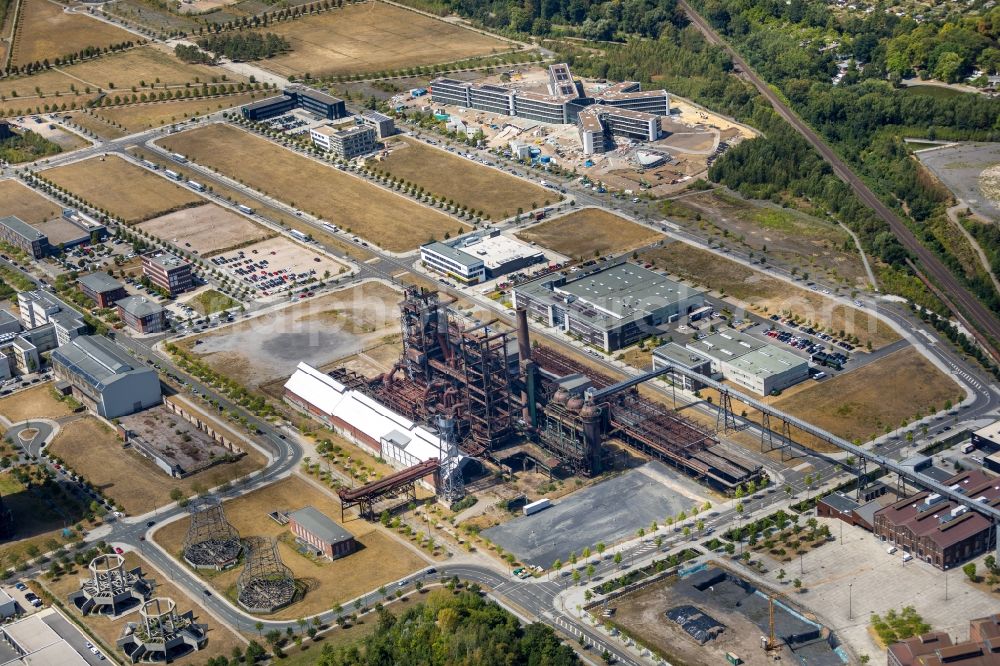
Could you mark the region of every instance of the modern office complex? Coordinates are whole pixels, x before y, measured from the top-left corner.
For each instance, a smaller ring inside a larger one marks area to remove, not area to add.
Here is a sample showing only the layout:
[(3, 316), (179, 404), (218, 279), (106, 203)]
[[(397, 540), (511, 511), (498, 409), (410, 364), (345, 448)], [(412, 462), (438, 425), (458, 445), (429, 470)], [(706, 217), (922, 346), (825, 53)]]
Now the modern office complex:
[(66, 344), (76, 337), (87, 332), (87, 327), (82, 314), (51, 293), (41, 290), (18, 292), (18, 307), (23, 327), (30, 331), (51, 324), (53, 328), (54, 338), (52, 347)]
[(144, 334), (161, 332), (166, 329), (166, 313), (163, 307), (143, 296), (136, 295), (127, 297), (117, 301), (116, 305), (119, 316), (123, 322), (137, 332)]
[(801, 382), (809, 376), (808, 360), (790, 352), (734, 330), (727, 329), (700, 339), (689, 341), (685, 346), (687, 350), (702, 357), (709, 359), (712, 376), (717, 379), (725, 378), (759, 395), (767, 395)]
[(191, 289), (193, 285), (193, 277), (191, 265), (175, 256), (162, 252), (155, 251), (142, 255), (142, 265), (143, 273), (153, 284), (166, 291), (172, 296)]
[(47, 236), (15, 216), (0, 217), (0, 241), (8, 244), (28, 254), (35, 259), (41, 258), (47, 255), (51, 249)]
[(56, 376), (69, 384), (75, 397), (101, 416), (110, 419), (133, 413), (161, 403), (161, 389), (158, 377), (154, 370), (146, 366), (133, 367), (134, 360), (120, 347), (103, 336), (80, 336), (52, 351), (51, 360)]
[(663, 90), (641, 91), (639, 82), (625, 82), (610, 86), (593, 97), (584, 96), (580, 83), (575, 81), (567, 64), (562, 63), (549, 66), (548, 95), (491, 84), (480, 84), (439, 77), (431, 83), (433, 101), (457, 106), (555, 124), (578, 123), (585, 154), (601, 153), (614, 147), (612, 136), (623, 136), (644, 141), (654, 141), (661, 138), (660, 117), (669, 115), (669, 94)]
[(395, 126), (394, 121), (391, 117), (373, 110), (367, 110), (362, 113), (360, 117), (363, 122), (371, 126), (376, 130), (377, 138), (381, 140), (387, 138), (395, 133)]
[[(995, 530), (989, 519), (981, 514), (936, 493), (922, 491), (892, 504), (877, 512), (874, 517), (874, 532), (876, 536), (906, 552), (941, 569), (951, 569), (993, 548), (996, 542)], [(1000, 506), (1000, 486), (996, 477), (979, 470), (971, 470), (962, 472), (944, 481), (945, 485), (978, 502), (994, 507)]]
[(660, 325), (673, 321), (704, 304), (702, 292), (670, 280), (661, 274), (631, 263), (602, 264), (569, 276), (554, 274), (517, 286), (514, 290), (514, 308), (525, 307), (531, 316), (550, 326), (556, 326), (587, 343), (609, 352), (626, 347), (657, 332)]
[(522, 269), (546, 260), (545, 254), (531, 246), (504, 235), (497, 230), (486, 234), (472, 234), (452, 241), (440, 242), (436, 241), (420, 246), (421, 260), (428, 268), (467, 284), (474, 284)]
[(124, 286), (106, 273), (97, 272), (79, 277), (78, 283), (83, 294), (95, 301), (98, 307), (103, 308), (111, 307), (115, 302), (127, 297)]
[(344, 101), (340, 99), (319, 91), (297, 85), (285, 88), (282, 95), (271, 97), (241, 107), (242, 116), (253, 121), (260, 121), (286, 113), (296, 108), (301, 108), (328, 119), (335, 119), (345, 117), (347, 113)]
[(311, 129), (310, 136), (313, 143), (343, 159), (349, 159), (372, 152), (376, 148), (377, 134), (375, 127), (367, 125), (358, 125), (345, 128), (339, 128), (327, 125)]

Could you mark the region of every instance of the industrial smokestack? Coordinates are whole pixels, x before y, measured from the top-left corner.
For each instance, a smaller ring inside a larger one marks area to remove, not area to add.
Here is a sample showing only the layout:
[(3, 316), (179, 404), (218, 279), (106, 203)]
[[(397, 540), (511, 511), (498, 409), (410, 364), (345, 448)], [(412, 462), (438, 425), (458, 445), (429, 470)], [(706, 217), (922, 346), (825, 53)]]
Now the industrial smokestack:
[(527, 310), (521, 306), (516, 309), (517, 332), (519, 359), (522, 363), (531, 358), (531, 349), (528, 329)]

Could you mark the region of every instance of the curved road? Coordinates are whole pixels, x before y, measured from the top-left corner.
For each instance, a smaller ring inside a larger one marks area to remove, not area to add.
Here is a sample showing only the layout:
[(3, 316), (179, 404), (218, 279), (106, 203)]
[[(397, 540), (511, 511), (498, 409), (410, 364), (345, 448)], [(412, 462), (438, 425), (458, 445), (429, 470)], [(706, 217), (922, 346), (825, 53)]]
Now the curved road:
[(923, 246), (909, 228), (867, 185), (808, 124), (803, 121), (756, 73), (733, 47), (716, 33), (710, 24), (691, 7), (687, 0), (678, 0), (679, 4), (709, 41), (724, 48), (745, 76), (771, 104), (775, 110), (813, 146), (831, 166), (838, 177), (849, 185), (862, 202), (870, 208), (888, 225), (901, 244), (919, 260), (924, 269), (944, 293), (941, 298), (953, 312), (976, 336), (996, 360), (1000, 360), (1000, 320), (974, 295), (965, 288), (932, 251)]

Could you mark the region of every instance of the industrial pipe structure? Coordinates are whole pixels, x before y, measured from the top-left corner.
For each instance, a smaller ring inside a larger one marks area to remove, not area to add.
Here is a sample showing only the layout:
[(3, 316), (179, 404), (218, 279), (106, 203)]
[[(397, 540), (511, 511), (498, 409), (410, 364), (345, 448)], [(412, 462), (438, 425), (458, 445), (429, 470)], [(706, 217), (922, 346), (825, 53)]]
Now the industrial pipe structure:
[[(821, 439), (855, 456), (859, 459), (871, 462), (895, 473), (916, 485), (939, 494), (985, 516), (993, 521), (995, 525), (1000, 526), (1000, 509), (977, 501), (934, 480), (918, 474), (895, 461), (857, 446), (821, 428), (765, 404), (750, 396), (741, 393), (694, 371), (668, 364), (665, 370), (680, 374), (695, 380), (704, 385), (722, 392), (728, 392), (731, 396), (764, 414), (779, 418), (805, 432)], [(634, 379), (645, 382), (649, 377), (645, 375)]]

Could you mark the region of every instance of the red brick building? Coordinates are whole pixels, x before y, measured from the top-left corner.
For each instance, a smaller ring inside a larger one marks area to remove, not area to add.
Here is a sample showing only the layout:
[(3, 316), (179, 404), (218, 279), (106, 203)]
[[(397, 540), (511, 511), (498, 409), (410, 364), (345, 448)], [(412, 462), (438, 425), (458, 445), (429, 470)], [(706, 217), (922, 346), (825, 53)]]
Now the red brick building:
[(112, 307), (117, 300), (125, 299), (128, 295), (123, 285), (105, 273), (95, 272), (78, 278), (78, 283), (83, 294), (94, 301), (101, 308)]
[(193, 276), (192, 269), (190, 264), (172, 255), (161, 252), (152, 252), (142, 255), (142, 264), (143, 274), (156, 286), (166, 291), (172, 296), (187, 291), (193, 287)]
[(894, 666), (970, 666), (1000, 666), (1000, 614), (970, 620), (970, 637), (968, 641), (955, 644), (946, 632), (931, 632), (890, 645), (887, 652), (887, 666)]
[(301, 541), (330, 559), (336, 559), (350, 554), (355, 551), (357, 544), (353, 535), (349, 532), (312, 506), (308, 506), (288, 514), (291, 532)]
[[(989, 520), (979, 513), (935, 493), (924, 491), (893, 503), (874, 514), (874, 534), (910, 554), (943, 569), (953, 568), (993, 547), (996, 536)], [(979, 470), (969, 470), (952, 477), (943, 483), (975, 501), (994, 507), (1000, 507), (1000, 480)]]

